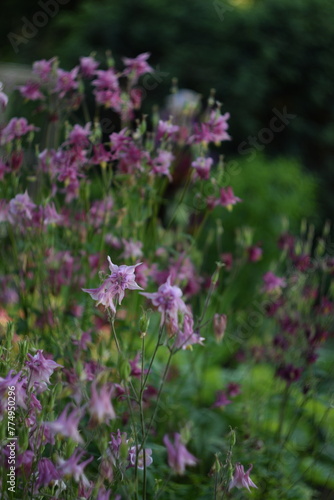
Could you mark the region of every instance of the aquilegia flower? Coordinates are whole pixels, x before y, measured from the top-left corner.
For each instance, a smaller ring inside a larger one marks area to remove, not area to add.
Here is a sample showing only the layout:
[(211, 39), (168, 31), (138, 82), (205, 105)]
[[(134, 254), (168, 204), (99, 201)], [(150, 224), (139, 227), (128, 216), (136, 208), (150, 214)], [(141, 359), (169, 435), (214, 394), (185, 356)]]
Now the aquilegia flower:
[(198, 462), (197, 458), (188, 451), (185, 446), (181, 441), (181, 435), (178, 433), (174, 433), (174, 444), (169, 440), (168, 435), (164, 435), (163, 441), (167, 449), (168, 457), (168, 463), (170, 467), (174, 470), (176, 474), (184, 475), (186, 465), (194, 466)]
[(181, 289), (177, 286), (171, 285), (171, 276), (169, 276), (166, 282), (158, 288), (158, 291), (154, 293), (140, 293), (152, 301), (153, 305), (157, 307), (159, 312), (161, 313), (161, 325), (166, 321), (175, 330), (177, 329), (178, 321), (178, 311), (185, 313), (187, 312), (187, 308), (185, 302), (181, 299), (182, 293)]
[(227, 489), (231, 490), (234, 487), (241, 488), (245, 487), (249, 492), (251, 487), (258, 488), (250, 478), (249, 475), (253, 467), (251, 464), (249, 468), (245, 473), (243, 466), (239, 463), (237, 463), (235, 469), (233, 477), (229, 484), (229, 488)]
[(273, 273), (269, 271), (263, 277), (264, 284), (263, 287), (263, 291), (266, 292), (279, 291), (282, 287), (286, 287), (286, 280), (283, 278), (277, 276)]
[(85, 292), (89, 293), (93, 300), (98, 300), (97, 305), (101, 304), (111, 309), (114, 314), (116, 310), (113, 299), (117, 300), (120, 305), (125, 295), (125, 289), (136, 290), (143, 290), (135, 281), (135, 268), (142, 264), (140, 263), (130, 266), (123, 265), (119, 266), (112, 263), (110, 257), (108, 257), (109, 267), (111, 273), (107, 279), (102, 284), (98, 289), (81, 289)]

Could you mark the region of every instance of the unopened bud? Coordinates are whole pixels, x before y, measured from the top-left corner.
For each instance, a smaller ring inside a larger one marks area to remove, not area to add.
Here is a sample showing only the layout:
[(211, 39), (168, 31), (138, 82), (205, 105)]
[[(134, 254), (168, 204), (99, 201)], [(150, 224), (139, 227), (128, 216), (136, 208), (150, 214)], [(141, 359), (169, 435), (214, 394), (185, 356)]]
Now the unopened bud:
[(140, 336), (142, 339), (145, 335), (146, 336), (150, 321), (146, 311), (143, 311), (143, 313), (140, 318), (139, 321)]
[(224, 264), (220, 262), (216, 262), (217, 267), (212, 277), (212, 285), (216, 286), (215, 285), (217, 284), (219, 277), (220, 270), (224, 265)]
[(219, 343), (223, 340), (227, 324), (227, 315), (223, 314), (216, 314), (215, 313), (213, 322), (214, 324), (214, 332), (216, 339), (217, 342)]

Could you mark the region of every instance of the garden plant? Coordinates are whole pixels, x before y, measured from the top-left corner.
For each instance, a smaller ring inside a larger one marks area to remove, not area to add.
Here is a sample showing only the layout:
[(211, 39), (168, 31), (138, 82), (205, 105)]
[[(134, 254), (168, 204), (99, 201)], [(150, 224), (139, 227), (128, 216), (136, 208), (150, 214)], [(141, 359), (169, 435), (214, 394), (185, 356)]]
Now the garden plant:
[[(203, 107), (184, 101), (175, 116), (162, 116), (156, 108), (149, 117), (139, 111), (144, 97), (142, 78), (153, 72), (148, 53), (123, 60), (123, 68), (116, 68), (110, 52), (104, 62), (84, 56), (72, 71), (62, 69), (57, 58), (33, 63), (32, 79), (9, 96), (0, 88), (0, 111), (3, 117), (0, 128), (0, 396), (1, 498), (8, 499), (229, 499), (294, 499), (332, 498), (334, 457), (333, 440), (334, 416), (333, 370), (334, 252), (328, 223), (316, 239), (311, 224), (304, 220), (298, 234), (292, 234), (285, 222), (277, 242), (268, 242), (273, 256), (262, 271), (267, 242), (255, 240), (256, 228), (237, 226), (226, 241), (224, 229), (239, 206), (253, 203), (233, 189), (233, 176), (226, 168), (226, 158), (211, 153), (217, 145), (230, 140), (228, 102), (223, 107), (212, 91)], [(10, 117), (11, 99), (20, 104), (21, 117)]]

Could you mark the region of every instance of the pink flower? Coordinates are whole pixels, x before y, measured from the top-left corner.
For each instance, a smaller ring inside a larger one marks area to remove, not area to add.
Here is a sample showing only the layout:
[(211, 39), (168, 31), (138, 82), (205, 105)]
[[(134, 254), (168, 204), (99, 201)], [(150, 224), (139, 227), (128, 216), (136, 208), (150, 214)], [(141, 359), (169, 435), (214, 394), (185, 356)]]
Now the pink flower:
[(176, 339), (174, 346), (176, 349), (181, 348), (184, 350), (193, 345), (198, 344), (203, 345), (204, 338), (199, 336), (199, 334), (194, 332), (193, 328), (194, 324), (193, 319), (191, 314), (187, 313), (184, 315), (183, 328), (177, 332)]
[(220, 198), (216, 201), (216, 205), (220, 205), (225, 206), (230, 210), (232, 209), (232, 205), (242, 201), (239, 197), (237, 197), (234, 195), (232, 187), (227, 187), (226, 189), (222, 188), (220, 192)]
[(37, 206), (32, 202), (26, 190), (25, 194), (19, 194), (14, 197), (9, 203), (8, 210), (8, 219), (11, 224), (17, 223), (22, 224), (28, 220), (28, 221), (32, 220), (34, 211)]
[(159, 149), (158, 151), (158, 155), (153, 161), (153, 166), (152, 171), (156, 174), (162, 175), (166, 175), (169, 179), (171, 182), (172, 178), (172, 177), (169, 170), (173, 161), (175, 157), (174, 156), (171, 152), (164, 150)]
[(282, 287), (286, 287), (286, 282), (284, 278), (281, 278), (275, 275), (271, 272), (267, 272), (263, 277), (264, 284), (263, 289), (263, 291), (268, 292), (276, 291), (280, 290)]
[(85, 451), (83, 450), (76, 449), (72, 455), (67, 461), (61, 458), (58, 458), (58, 470), (62, 478), (63, 477), (73, 477), (78, 484), (79, 480), (85, 487), (91, 486), (89, 481), (84, 473), (84, 468), (93, 460), (93, 456), (83, 462), (79, 463), (80, 460), (85, 453)]
[(147, 60), (150, 56), (150, 53), (143, 53), (134, 58), (123, 58), (123, 61), (126, 68), (124, 71), (124, 75), (131, 75), (133, 81), (136, 82), (140, 76), (146, 73), (150, 73), (154, 71), (152, 67), (148, 65)]
[(93, 77), (95, 73), (96, 68), (100, 65), (99, 64), (93, 57), (81, 57), (80, 60), (80, 70), (82, 75), (87, 78)]
[(42, 81), (47, 81), (52, 71), (56, 58), (54, 58), (56, 57), (52, 58), (48, 61), (44, 60), (37, 61), (33, 63), (33, 68), (32, 72), (38, 76)]
[(105, 90), (99, 90), (95, 91), (96, 103), (115, 110), (119, 112), (121, 110), (121, 106), (122, 102), (121, 97), (119, 93), (112, 90), (107, 89)]
[(167, 121), (159, 120), (157, 131), (156, 140), (158, 141), (162, 139), (169, 139), (174, 137), (175, 135), (179, 130), (179, 126), (175, 125), (174, 125), (169, 121)]
[(215, 313), (213, 322), (214, 326), (214, 332), (217, 342), (221, 342), (224, 337), (226, 328), (227, 326), (227, 315), (223, 314), (216, 314)]
[(228, 112), (221, 116), (220, 111), (212, 110), (208, 121), (203, 123), (199, 126), (196, 124), (194, 128), (195, 134), (189, 138), (189, 143), (199, 143), (203, 142), (206, 143), (213, 142), (218, 144), (222, 141), (229, 140), (231, 139), (230, 135), (227, 133), (228, 125), (227, 121), (231, 115)]
[(108, 256), (109, 266), (111, 273), (99, 288), (95, 289), (81, 289), (85, 292), (89, 293), (93, 299), (98, 301), (97, 305), (101, 304), (110, 309), (115, 313), (116, 311), (113, 301), (114, 298), (118, 299), (118, 303), (121, 304), (125, 294), (125, 289), (135, 290), (139, 290), (143, 289), (135, 282), (135, 270), (141, 263), (131, 266), (122, 265), (120, 266), (114, 265)]
[(167, 435), (164, 436), (163, 441), (167, 449), (168, 457), (168, 462), (169, 466), (173, 469), (175, 473), (181, 475), (185, 473), (185, 468), (187, 465), (194, 466), (199, 461), (189, 452), (181, 441), (181, 435), (175, 432), (174, 437), (174, 444), (172, 444)]
[(79, 433), (78, 426), (80, 420), (82, 415), (82, 410), (77, 408), (73, 409), (73, 410), (70, 414), (69, 410), (71, 405), (67, 405), (59, 417), (55, 421), (51, 422), (45, 422), (45, 428), (51, 431), (52, 434), (60, 434), (65, 437), (70, 437), (74, 441), (81, 443), (83, 443), (83, 440)]
[(35, 100), (41, 100), (45, 99), (45, 97), (40, 90), (40, 86), (39, 83), (35, 82), (28, 82), (24, 85), (18, 87), (19, 90), (22, 96), (28, 100), (34, 101)]
[(90, 128), (92, 123), (88, 122), (90, 123), (86, 123), (84, 127), (80, 126), (81, 125), (76, 124), (71, 131), (68, 136), (68, 140), (64, 143), (66, 144), (70, 144), (78, 148), (82, 148), (89, 145), (89, 142), (88, 137), (90, 136), (91, 132)]
[(95, 165), (98, 164), (104, 164), (110, 161), (111, 161), (111, 153), (105, 149), (104, 145), (100, 143), (98, 144), (93, 146), (93, 155), (91, 159), (91, 163)]
[(0, 105), (3, 110), (7, 107), (8, 101), (8, 97), (3, 91), (2, 93), (3, 87), (3, 85), (1, 81), (0, 84)]
[(105, 90), (110, 90), (115, 92), (119, 90), (118, 78), (117, 77), (113, 69), (109, 68), (108, 70), (98, 70), (94, 73), (98, 76), (97, 77), (96, 79), (92, 81), (92, 85), (96, 87), (96, 90), (100, 91)]
[(26, 134), (30, 132), (40, 130), (33, 125), (29, 125), (26, 118), (12, 118), (5, 128), (1, 131), (0, 136), (1, 142), (0, 140), (1, 145), (7, 144), (7, 143), (19, 138)]
[(143, 255), (142, 249), (143, 243), (139, 241), (135, 241), (131, 239), (127, 240), (123, 239), (122, 242), (124, 246), (124, 250), (122, 254), (120, 255), (125, 259), (130, 259), (141, 258)]
[(29, 360), (26, 363), (30, 370), (30, 381), (33, 385), (36, 381), (40, 384), (50, 384), (50, 377), (53, 373), (55, 369), (62, 366), (54, 361), (43, 356), (43, 350), (38, 350), (36, 354), (33, 357), (29, 352), (28, 355)]
[(249, 468), (246, 473), (243, 466), (239, 463), (237, 463), (235, 468), (234, 475), (231, 481), (230, 481), (228, 490), (230, 491), (233, 487), (237, 487), (238, 489), (242, 488), (246, 488), (249, 492), (251, 487), (257, 488), (257, 487), (250, 478), (249, 475), (253, 467), (251, 464)]
[(169, 276), (166, 282), (158, 288), (158, 291), (154, 293), (141, 292), (141, 295), (143, 295), (151, 300), (154, 306), (156, 306), (161, 314), (161, 326), (165, 321), (169, 324), (176, 329), (178, 324), (178, 311), (185, 313), (188, 311), (185, 302), (181, 299), (182, 295), (182, 292), (180, 288), (176, 286), (171, 286), (171, 277)]
[(225, 392), (223, 391), (217, 391), (216, 395), (216, 399), (212, 406), (212, 408), (218, 408), (226, 406), (229, 404), (231, 404), (231, 402), (227, 397)]
[(62, 223), (64, 217), (57, 213), (54, 203), (50, 203), (44, 207), (44, 219), (43, 221), (44, 225), (53, 224), (58, 224)]
[(240, 389), (240, 385), (236, 383), (232, 382), (230, 382), (227, 387), (227, 392), (228, 396), (233, 397), (235, 397), (240, 394), (241, 390)]
[(35, 485), (36, 492), (42, 486), (48, 486), (52, 482), (60, 479), (60, 475), (53, 463), (47, 458), (41, 458), (38, 462), (38, 472), (37, 479)]
[(209, 179), (211, 166), (212, 166), (213, 160), (212, 158), (199, 157), (194, 161), (190, 164), (196, 171), (196, 177), (198, 178), (205, 179), (205, 180)]
[(58, 93), (60, 98), (64, 97), (66, 93), (67, 93), (78, 88), (78, 83), (76, 80), (77, 74), (78, 76), (79, 67), (75, 67), (69, 72), (65, 71), (61, 69), (57, 69), (57, 78), (55, 87), (54, 92)]
[(263, 251), (261, 247), (257, 246), (254, 245), (247, 248), (248, 258), (250, 262), (255, 262), (259, 261), (262, 257)]
[(113, 388), (108, 387), (107, 385), (103, 385), (98, 394), (96, 387), (96, 383), (93, 383), (91, 387), (91, 397), (89, 407), (89, 411), (92, 417), (94, 423), (100, 423), (104, 422), (108, 423), (110, 419), (115, 419), (116, 415), (113, 407), (111, 401), (111, 393), (113, 392)]
[[(152, 456), (152, 449), (146, 448), (145, 450), (143, 449), (142, 448), (138, 455), (137, 468), (143, 470), (144, 468), (144, 450), (145, 452), (145, 463), (146, 467), (147, 467), (152, 464), (153, 460)], [(129, 458), (130, 466), (134, 467), (136, 463), (136, 459), (137, 451), (136, 446), (132, 446), (129, 450)]]

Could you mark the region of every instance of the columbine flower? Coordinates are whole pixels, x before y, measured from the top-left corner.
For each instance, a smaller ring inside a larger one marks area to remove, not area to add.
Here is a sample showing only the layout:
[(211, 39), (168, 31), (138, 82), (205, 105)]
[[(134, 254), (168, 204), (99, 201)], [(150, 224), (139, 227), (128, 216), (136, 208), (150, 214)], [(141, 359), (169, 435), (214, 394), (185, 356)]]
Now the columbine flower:
[(107, 385), (102, 386), (98, 394), (95, 383), (93, 383), (91, 389), (91, 398), (89, 406), (89, 411), (91, 415), (94, 422), (100, 423), (104, 422), (108, 423), (110, 419), (115, 419), (116, 415), (113, 407), (111, 401), (111, 394), (113, 389), (106, 386)]
[(263, 251), (261, 247), (254, 245), (255, 246), (251, 246), (246, 249), (248, 254), (248, 260), (251, 262), (255, 262), (259, 261), (262, 257)]
[(73, 440), (77, 442), (82, 443), (83, 441), (79, 433), (78, 428), (78, 424), (81, 418), (82, 412), (80, 409), (76, 408), (69, 414), (69, 409), (70, 405), (67, 405), (61, 414), (58, 419), (52, 422), (45, 422), (45, 427), (53, 433), (56, 434), (58, 433), (65, 437), (69, 437)]
[(124, 250), (121, 256), (125, 259), (136, 258), (141, 258), (143, 255), (142, 249), (143, 245), (143, 243), (139, 241), (135, 241), (131, 239), (130, 240), (122, 239), (122, 242), (124, 246)]
[(22, 194), (18, 194), (9, 202), (8, 211), (8, 221), (12, 224), (25, 224), (27, 220), (31, 221), (33, 217), (33, 213), (36, 207), (35, 203), (34, 205), (26, 190), (26, 192)]
[(36, 382), (39, 384), (50, 384), (50, 377), (54, 371), (57, 367), (61, 367), (63, 366), (50, 359), (46, 359), (43, 355), (43, 350), (38, 350), (34, 356), (28, 353), (28, 358), (30, 359), (26, 363), (30, 370), (30, 383), (33, 384)]
[(3, 91), (2, 93), (3, 87), (3, 85), (1, 81), (0, 83), (0, 106), (1, 106), (3, 110), (7, 107), (8, 101), (8, 97)]
[(188, 312), (184, 317), (183, 328), (177, 332), (176, 339), (174, 346), (176, 349), (181, 348), (184, 350), (191, 347), (194, 344), (198, 344), (202, 345), (205, 338), (201, 337), (198, 333), (195, 333), (193, 329), (194, 325), (192, 314)]
[(169, 121), (167, 121), (159, 120), (157, 131), (156, 140), (158, 141), (162, 139), (163, 138), (168, 139), (173, 137), (179, 131), (179, 127), (180, 126), (174, 125)]
[(209, 179), (210, 174), (210, 170), (213, 162), (213, 159), (209, 157), (208, 158), (202, 157), (198, 157), (196, 160), (191, 163), (191, 166), (195, 169), (196, 173), (196, 178), (204, 179), (205, 180)]
[(223, 391), (217, 391), (216, 394), (216, 399), (212, 406), (212, 408), (218, 408), (226, 406), (229, 404), (231, 404), (231, 402), (227, 397), (226, 393)]
[(118, 299), (118, 303), (121, 304), (125, 294), (125, 289), (136, 290), (143, 290), (135, 281), (135, 268), (141, 264), (141, 263), (131, 266), (122, 265), (118, 266), (112, 263), (110, 257), (108, 257), (109, 267), (111, 273), (107, 279), (102, 284), (98, 289), (81, 289), (85, 292), (89, 293), (93, 299), (98, 301), (97, 305), (101, 304), (110, 309), (115, 313), (116, 311), (113, 301), (114, 298)]
[(85, 453), (85, 451), (83, 450), (76, 449), (72, 455), (67, 461), (61, 458), (58, 458), (58, 462), (59, 464), (58, 469), (62, 477), (68, 476), (73, 477), (76, 482), (80, 482), (86, 487), (90, 486), (90, 482), (87, 478), (83, 471), (86, 466), (93, 460), (93, 456), (83, 462), (79, 464), (80, 460)]
[(42, 100), (46, 98), (40, 90), (40, 86), (38, 82), (27, 82), (25, 85), (17, 87), (23, 97), (27, 99), (28, 100)]
[(166, 175), (171, 182), (172, 178), (172, 177), (169, 170), (173, 161), (175, 157), (174, 156), (171, 152), (164, 150), (159, 149), (161, 150), (158, 151), (158, 156), (153, 160), (152, 165), (152, 169), (153, 173), (161, 175)]
[(232, 479), (229, 484), (229, 492), (233, 487), (242, 488), (246, 488), (249, 492), (251, 487), (257, 488), (257, 487), (250, 478), (249, 475), (253, 467), (251, 464), (249, 468), (246, 473), (243, 466), (239, 463), (237, 463), (235, 469), (234, 475)]
[(227, 187), (226, 189), (222, 188), (220, 192), (220, 198), (216, 201), (216, 205), (220, 205), (225, 206), (230, 210), (232, 209), (232, 205), (242, 201), (239, 197), (237, 197), (234, 195), (232, 187)]
[(29, 124), (26, 118), (19, 118), (13, 117), (9, 122), (3, 129), (1, 132), (1, 145), (7, 144), (15, 139), (20, 138), (30, 132), (40, 130), (33, 125)]
[(276, 291), (277, 290), (279, 291), (281, 288), (286, 286), (286, 282), (284, 278), (281, 278), (275, 275), (271, 272), (267, 272), (263, 277), (264, 284), (263, 289), (263, 291), (268, 292)]
[(35, 61), (33, 64), (33, 68), (32, 72), (39, 77), (42, 81), (47, 81), (52, 71), (55, 61), (56, 63), (56, 57), (52, 58), (48, 61), (44, 60)]
[(49, 459), (45, 458), (41, 458), (38, 463), (38, 467), (37, 480), (35, 486), (36, 492), (42, 486), (47, 486), (51, 483), (60, 479), (60, 475), (54, 465)]
[(100, 65), (99, 64), (93, 57), (81, 57), (80, 60), (80, 70), (82, 75), (87, 78), (93, 77), (95, 73), (96, 68)]
[(168, 463), (170, 467), (174, 470), (176, 474), (184, 475), (186, 465), (195, 466), (198, 460), (189, 452), (181, 441), (181, 435), (175, 432), (174, 437), (174, 444), (171, 443), (167, 435), (164, 436), (163, 441), (167, 449), (168, 457)]
[(213, 321), (214, 331), (215, 337), (217, 342), (220, 343), (224, 337), (226, 328), (227, 326), (227, 315), (223, 314), (215, 314), (214, 317)]
[(161, 326), (165, 321), (169, 324), (174, 328), (177, 329), (178, 321), (178, 311), (185, 313), (187, 312), (187, 306), (181, 298), (182, 296), (182, 292), (180, 288), (176, 286), (171, 286), (171, 277), (169, 276), (166, 282), (158, 288), (158, 291), (154, 293), (145, 293), (143, 292), (140, 294), (145, 296), (151, 300), (154, 306), (156, 306), (161, 314)]
[(140, 76), (146, 73), (150, 73), (154, 71), (152, 67), (148, 65), (147, 60), (150, 56), (150, 53), (143, 53), (132, 59), (130, 58), (123, 58), (124, 65), (127, 67), (124, 71), (124, 74), (133, 76), (133, 81), (137, 81)]
[[(145, 452), (145, 463), (146, 467), (147, 467), (152, 464), (153, 460), (152, 456), (152, 449), (146, 448), (148, 449), (143, 449), (140, 451), (138, 455), (137, 468), (143, 470), (144, 468), (144, 450)], [(130, 466), (135, 466), (136, 462), (136, 457), (137, 453), (136, 446), (132, 446), (129, 450), (129, 458)]]
[(63, 98), (67, 92), (77, 89), (79, 85), (76, 80), (77, 74), (78, 76), (79, 67), (75, 67), (69, 72), (65, 71), (61, 69), (57, 69), (57, 78), (56, 85), (53, 92), (59, 93), (59, 98)]

